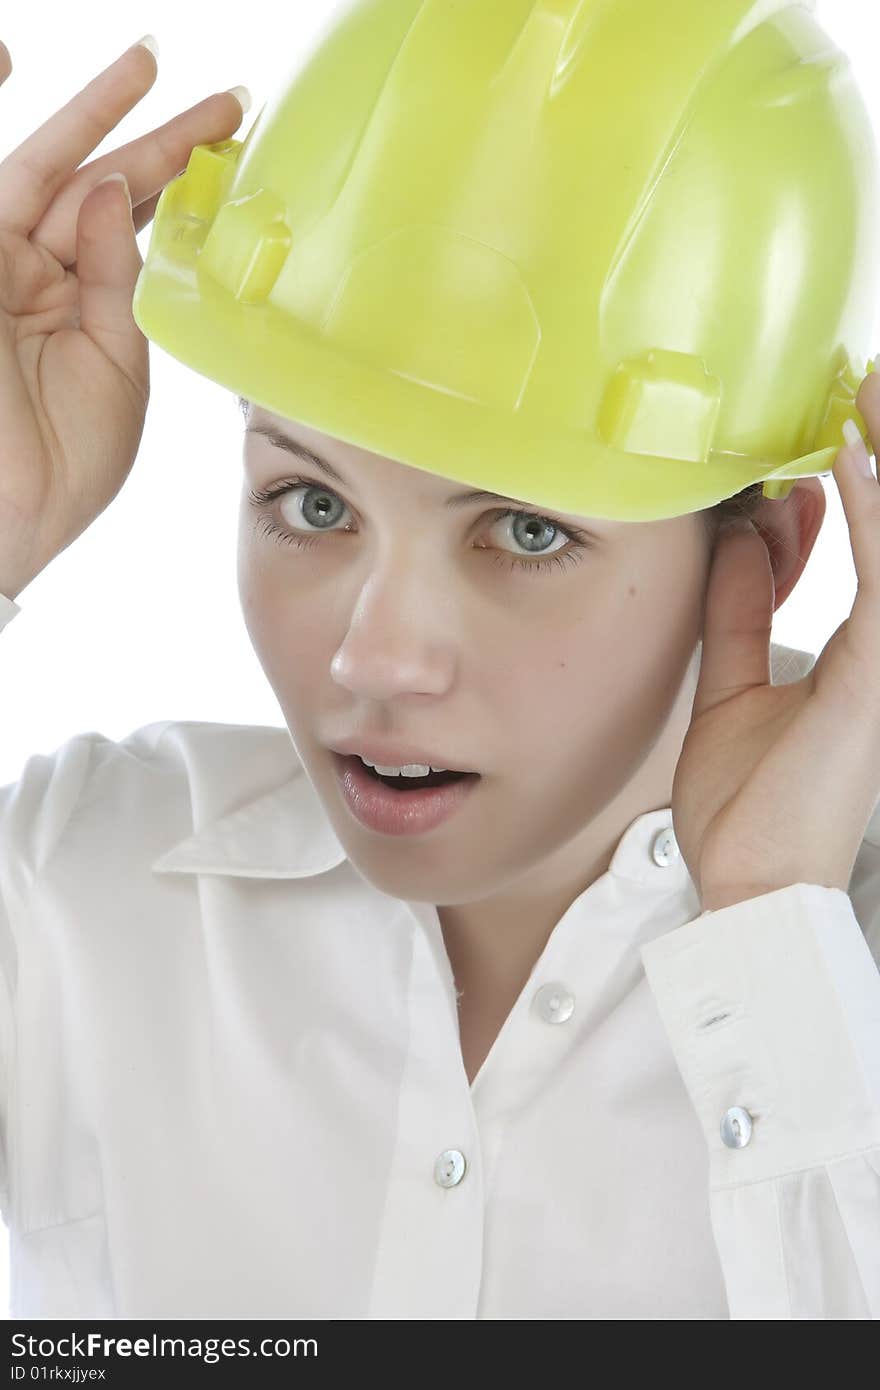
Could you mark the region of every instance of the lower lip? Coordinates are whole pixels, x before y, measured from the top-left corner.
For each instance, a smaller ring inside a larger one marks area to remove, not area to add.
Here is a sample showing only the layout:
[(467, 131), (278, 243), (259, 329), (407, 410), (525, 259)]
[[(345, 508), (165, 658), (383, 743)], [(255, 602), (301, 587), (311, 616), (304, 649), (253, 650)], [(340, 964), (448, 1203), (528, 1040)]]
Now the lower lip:
[(398, 792), (386, 787), (369, 773), (356, 755), (346, 756), (333, 752), (337, 778), (349, 809), (358, 821), (369, 829), (392, 835), (423, 834), (440, 825), (462, 806), (479, 780), (479, 775), (471, 774), (443, 786)]

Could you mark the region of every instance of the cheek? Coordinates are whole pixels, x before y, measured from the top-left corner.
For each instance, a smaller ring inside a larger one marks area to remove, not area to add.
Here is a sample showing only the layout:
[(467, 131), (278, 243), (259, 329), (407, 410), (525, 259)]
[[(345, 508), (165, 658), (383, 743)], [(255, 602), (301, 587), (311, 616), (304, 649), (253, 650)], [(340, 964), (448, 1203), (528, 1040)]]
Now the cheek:
[(520, 632), (516, 641), (495, 645), (479, 659), (484, 707), (492, 710), (493, 743), (503, 759), (510, 757), (508, 770), (517, 781), (535, 787), (559, 785), (559, 777), (565, 778), (573, 749), (583, 748), (591, 710), (610, 708), (615, 685), (606, 660), (596, 660), (598, 649), (594, 624), (549, 632), (540, 624)]
[(292, 584), (289, 569), (265, 561), (258, 546), (240, 549), (238, 572), (239, 599), (243, 618), (253, 649), (282, 706), (286, 699), (298, 699), (297, 693), (328, 670), (333, 653), (330, 629), (321, 605), (300, 585)]
[(699, 636), (698, 608), (684, 593), (679, 601), (658, 606), (649, 593), (631, 584), (621, 600), (600, 606), (594, 597), (588, 616), (551, 631), (536, 625), (514, 645), (494, 650), (495, 661), (486, 668), (490, 681), (493, 720), (503, 747), (517, 751), (517, 779), (551, 795), (561, 793), (570, 807), (585, 800), (600, 804), (626, 781), (647, 757), (671, 712)]
[(298, 600), (289, 587), (267, 585), (251, 593), (246, 621), (253, 641), (266, 656), (284, 668), (328, 669), (333, 650), (329, 625), (317, 606)]

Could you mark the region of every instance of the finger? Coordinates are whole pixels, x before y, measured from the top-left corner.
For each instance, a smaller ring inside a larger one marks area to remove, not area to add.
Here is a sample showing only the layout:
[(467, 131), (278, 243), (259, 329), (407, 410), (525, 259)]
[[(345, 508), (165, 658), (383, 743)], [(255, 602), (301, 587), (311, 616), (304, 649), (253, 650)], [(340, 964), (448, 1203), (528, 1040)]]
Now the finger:
[[(153, 219), (163, 189), (133, 209), (133, 221), (136, 235)], [(75, 261), (69, 268), (73, 274), (77, 275), (77, 267)]]
[(775, 600), (775, 586), (768, 548), (756, 527), (749, 521), (722, 529), (715, 544), (705, 600), (700, 673), (693, 708), (693, 718), (750, 686), (771, 684), (771, 634)]
[(134, 288), (143, 263), (135, 237), (135, 230), (125, 191), (120, 182), (113, 181), (91, 191), (84, 201), (78, 218), (76, 250), (80, 300), (80, 327), (124, 373), (140, 392), (145, 392), (148, 358), (146, 342), (133, 317), (132, 307)]
[[(856, 396), (856, 405), (863, 418), (868, 430), (869, 449), (876, 455), (880, 446), (880, 372), (875, 364), (875, 369), (867, 374), (860, 386)], [(880, 356), (877, 363), (880, 364)]]
[[(845, 515), (858, 585), (858, 593), (852, 616), (854, 630), (865, 624), (869, 630), (858, 634), (860, 639), (869, 641), (871, 650), (877, 645), (877, 634), (873, 631), (877, 623), (876, 600), (880, 600), (880, 557), (878, 553), (878, 538), (880, 534), (880, 489), (871, 461), (871, 454), (854, 421), (846, 423), (845, 433), (852, 427), (853, 434), (858, 436), (857, 442), (846, 442), (837, 455), (833, 471)], [(867, 425), (874, 420), (873, 437), (880, 439), (878, 411), (878, 383), (874, 383), (870, 391), (859, 390), (858, 407)], [(860, 600), (870, 599), (868, 612)]]
[(12, 72), (12, 66), (11, 57), (7, 48), (4, 43), (0, 39), (0, 86)]
[(136, 43), (100, 73), (0, 163), (0, 214), (5, 225), (21, 234), (30, 234), (64, 182), (154, 84), (158, 71), (156, 59), (146, 47)]
[(213, 94), (154, 130), (103, 156), (80, 169), (58, 194), (31, 234), (30, 239), (44, 246), (63, 266), (69, 266), (75, 253), (76, 229), (79, 208), (90, 189), (110, 172), (121, 172), (126, 176), (134, 208), (163, 190), (165, 184), (185, 170), (194, 145), (215, 143), (230, 137), (240, 125), (243, 117), (243, 107), (230, 92)]

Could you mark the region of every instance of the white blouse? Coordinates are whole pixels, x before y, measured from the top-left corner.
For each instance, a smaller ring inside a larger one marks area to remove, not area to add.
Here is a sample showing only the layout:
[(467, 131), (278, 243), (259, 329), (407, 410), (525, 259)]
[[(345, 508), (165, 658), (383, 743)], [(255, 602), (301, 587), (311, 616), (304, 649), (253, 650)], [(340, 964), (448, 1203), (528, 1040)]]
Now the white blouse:
[[(880, 1310), (880, 806), (861, 847), (849, 892), (801, 883), (715, 912), (703, 914), (665, 808), (641, 814), (623, 834), (609, 867), (560, 918), (472, 1085), (467, 1083), (458, 1034), (455, 986), (435, 907), (388, 897), (362, 878), (347, 858), (284, 728), (165, 720), (137, 729), (119, 742), (89, 731), (27, 761), (18, 782), (0, 789), (0, 1205), (10, 1230), (11, 1315), (22, 1318), (559, 1319), (876, 1319)], [(773, 645), (774, 679), (810, 668), (812, 655)], [(0, 626), (19, 611), (4, 599)]]

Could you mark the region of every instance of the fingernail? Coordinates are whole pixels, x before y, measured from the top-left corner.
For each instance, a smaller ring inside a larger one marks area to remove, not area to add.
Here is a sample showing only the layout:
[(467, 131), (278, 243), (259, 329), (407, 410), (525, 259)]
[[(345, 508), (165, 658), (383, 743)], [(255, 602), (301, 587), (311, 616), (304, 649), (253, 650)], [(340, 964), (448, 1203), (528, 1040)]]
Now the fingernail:
[(252, 98), (250, 93), (246, 86), (239, 85), (227, 90), (237, 99), (242, 107), (243, 112), (247, 112), (250, 108), (252, 103)]
[(151, 34), (147, 34), (138, 40), (136, 46), (140, 45), (148, 48), (158, 63), (159, 52), (157, 40), (155, 36)]
[(122, 183), (126, 196), (128, 200), (129, 210), (131, 210), (132, 206), (130, 190), (125, 175), (119, 172), (114, 172), (97, 181), (95, 188), (107, 182), (117, 181)]
[(842, 428), (845, 441), (852, 449), (852, 458), (864, 475), (870, 477), (874, 476), (870, 456), (861, 432), (853, 419), (849, 418), (844, 423)]

